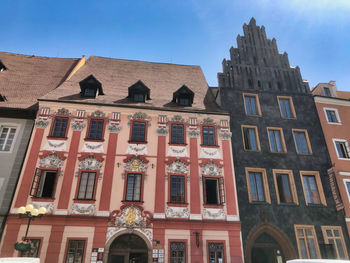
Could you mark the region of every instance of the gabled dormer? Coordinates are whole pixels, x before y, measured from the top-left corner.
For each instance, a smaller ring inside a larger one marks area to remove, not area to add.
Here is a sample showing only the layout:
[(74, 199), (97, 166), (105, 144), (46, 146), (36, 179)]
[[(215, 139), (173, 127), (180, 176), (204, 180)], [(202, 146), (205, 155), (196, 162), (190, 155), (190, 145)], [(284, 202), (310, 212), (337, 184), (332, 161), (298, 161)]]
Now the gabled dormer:
[(89, 76), (80, 82), (79, 83), (81, 90), (81, 95), (82, 97), (91, 98), (96, 98), (96, 96), (100, 95), (104, 95), (102, 88), (102, 84), (92, 75)]
[(145, 100), (150, 100), (150, 89), (140, 80), (128, 88), (128, 98), (133, 102), (145, 102)]
[(0, 61), (0, 72), (1, 72), (7, 69), (5, 65), (3, 64), (1, 60)]
[(192, 106), (194, 97), (194, 94), (187, 86), (183, 85), (182, 87), (175, 92), (173, 94), (173, 99), (172, 101), (176, 103), (180, 106)]

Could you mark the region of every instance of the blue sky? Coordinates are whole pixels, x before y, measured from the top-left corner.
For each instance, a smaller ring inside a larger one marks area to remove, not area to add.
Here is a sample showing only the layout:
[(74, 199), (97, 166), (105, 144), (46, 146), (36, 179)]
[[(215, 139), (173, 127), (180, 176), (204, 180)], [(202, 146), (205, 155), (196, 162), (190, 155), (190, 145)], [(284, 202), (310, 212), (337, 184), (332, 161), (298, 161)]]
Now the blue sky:
[(181, 64), (200, 65), (210, 86), (217, 86), (216, 74), (221, 71), (221, 60), (229, 57), (229, 48), (236, 45), (236, 36), (242, 33), (242, 23), (248, 23), (251, 17), (255, 17), (258, 25), (265, 25), (268, 38), (276, 37), (280, 52), (288, 52), (291, 65), (299, 65), (303, 78), (309, 80), (311, 88), (319, 82), (337, 81), (338, 90), (350, 90), (350, 0), (151, 0), (114, 0), (84, 1), (72, 0), (68, 1), (32, 0), (2, 0), (0, 11), (1, 23), (0, 51), (4, 51), (42, 56), (67, 57), (77, 57), (94, 55), (109, 57)]

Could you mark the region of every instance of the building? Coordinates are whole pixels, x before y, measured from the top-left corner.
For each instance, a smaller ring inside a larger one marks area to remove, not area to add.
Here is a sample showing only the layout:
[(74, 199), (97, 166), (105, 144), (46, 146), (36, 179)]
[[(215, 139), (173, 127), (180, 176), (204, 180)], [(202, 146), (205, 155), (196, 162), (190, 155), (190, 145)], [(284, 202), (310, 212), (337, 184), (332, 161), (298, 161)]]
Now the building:
[[(257, 26), (253, 17), (249, 24), (243, 26), (244, 36), (237, 36), (237, 48), (230, 48), (230, 60), (223, 59), (223, 72), (218, 74), (219, 87), (210, 89), (223, 109), (231, 112), (232, 145), (243, 239), (245, 262), (284, 262), (289, 259), (298, 258), (348, 258), (349, 248), (349, 238), (344, 234), (346, 230), (343, 216), (336, 208), (329, 183), (327, 170), (332, 167), (314, 102), (307, 82), (302, 80), (299, 68), (290, 66), (287, 53), (279, 53), (275, 39), (267, 39), (264, 27)], [(328, 232), (334, 234), (329, 237)]]
[(50, 213), (32, 222), (28, 236), (36, 246), (30, 253), (41, 258), (42, 262), (129, 262), (218, 262), (242, 262), (241, 234), (232, 157), (229, 115), (217, 106), (199, 66), (187, 66), (105, 58), (92, 56), (74, 75), (53, 91), (39, 99), (39, 111), (6, 227), (1, 249), (1, 256), (18, 256), (12, 245), (24, 236), (27, 221), (17, 217), (17, 208), (32, 203), (35, 207), (44, 206)]
[(0, 239), (1, 240), (3, 228), (7, 217), (26, 151), (33, 127), (38, 106), (37, 99), (55, 88), (67, 78), (70, 73), (76, 66), (80, 59), (71, 59), (40, 57), (0, 52), (0, 166), (1, 170), (0, 175)]
[(316, 105), (317, 110), (322, 127), (332, 164), (332, 168), (328, 171), (332, 192), (336, 201), (337, 210), (343, 212), (345, 217), (348, 233), (350, 236), (350, 150), (349, 146), (350, 136), (349, 132), (350, 128), (350, 92), (338, 91), (334, 80), (327, 83), (320, 83), (313, 88), (312, 92)]

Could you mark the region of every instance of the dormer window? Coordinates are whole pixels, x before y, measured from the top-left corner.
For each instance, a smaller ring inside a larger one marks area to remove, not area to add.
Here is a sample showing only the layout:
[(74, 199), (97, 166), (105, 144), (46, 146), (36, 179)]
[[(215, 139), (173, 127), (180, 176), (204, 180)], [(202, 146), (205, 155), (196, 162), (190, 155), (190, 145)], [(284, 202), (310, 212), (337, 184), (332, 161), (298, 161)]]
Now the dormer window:
[(4, 64), (3, 64), (1, 60), (0, 61), (0, 72), (1, 72), (7, 69)]
[(104, 95), (103, 92), (102, 88), (102, 84), (92, 75), (90, 75), (79, 83), (81, 90), (81, 95), (82, 97), (91, 98), (96, 98), (96, 96), (100, 95)]
[(188, 107), (192, 106), (194, 97), (194, 94), (187, 86), (183, 85), (182, 87), (175, 92), (173, 94), (173, 100), (171, 100), (177, 104), (177, 105), (181, 106)]
[(6, 96), (2, 95), (1, 93), (0, 95), (0, 102), (2, 102), (7, 101), (7, 100)]
[(133, 102), (145, 102), (146, 100), (150, 100), (150, 89), (140, 80), (128, 88), (128, 98)]
[(330, 97), (332, 96), (331, 93), (330, 89), (327, 87), (322, 88), (324, 89), (324, 92), (325, 96)]

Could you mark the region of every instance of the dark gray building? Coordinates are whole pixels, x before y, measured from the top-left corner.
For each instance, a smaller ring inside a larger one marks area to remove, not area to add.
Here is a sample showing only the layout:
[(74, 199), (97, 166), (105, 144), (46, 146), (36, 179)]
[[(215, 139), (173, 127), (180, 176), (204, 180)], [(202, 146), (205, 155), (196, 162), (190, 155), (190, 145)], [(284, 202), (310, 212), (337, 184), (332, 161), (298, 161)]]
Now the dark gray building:
[(218, 74), (219, 87), (211, 89), (217, 99), (217, 103), (224, 109), (231, 112), (232, 147), (234, 160), (245, 257), (247, 263), (272, 262), (280, 263), (293, 258), (348, 258), (349, 243), (343, 215), (337, 212), (329, 183), (327, 170), (332, 167), (314, 102), (307, 82), (303, 81), (298, 67), (290, 67), (287, 53), (279, 53), (275, 39), (267, 39), (264, 27), (257, 26), (253, 17), (249, 24), (243, 26), (244, 36), (237, 36), (237, 48), (230, 48), (230, 60), (223, 59), (223, 73)]

